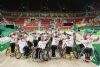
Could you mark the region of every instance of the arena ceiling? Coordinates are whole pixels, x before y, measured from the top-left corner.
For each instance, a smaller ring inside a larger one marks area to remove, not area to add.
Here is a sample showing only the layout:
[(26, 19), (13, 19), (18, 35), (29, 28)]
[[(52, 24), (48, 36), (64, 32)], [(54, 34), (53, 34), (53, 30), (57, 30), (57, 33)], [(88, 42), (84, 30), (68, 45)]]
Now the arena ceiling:
[(94, 9), (94, 5), (98, 2), (100, 2), (100, 0), (0, 0), (0, 9), (2, 10), (17, 11), (78, 11), (89, 10)]

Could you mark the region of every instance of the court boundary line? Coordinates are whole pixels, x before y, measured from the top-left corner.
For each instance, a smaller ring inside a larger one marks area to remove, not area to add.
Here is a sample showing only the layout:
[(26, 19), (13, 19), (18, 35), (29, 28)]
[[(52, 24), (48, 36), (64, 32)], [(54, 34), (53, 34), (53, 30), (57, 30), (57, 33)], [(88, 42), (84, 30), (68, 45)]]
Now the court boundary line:
[(4, 65), (10, 58), (9, 56), (4, 62), (0, 63), (0, 66)]

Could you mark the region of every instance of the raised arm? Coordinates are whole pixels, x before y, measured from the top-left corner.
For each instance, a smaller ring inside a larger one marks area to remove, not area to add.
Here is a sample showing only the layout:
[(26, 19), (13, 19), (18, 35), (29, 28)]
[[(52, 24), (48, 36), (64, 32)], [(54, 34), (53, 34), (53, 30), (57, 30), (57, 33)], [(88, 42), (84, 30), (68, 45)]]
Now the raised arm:
[(93, 39), (93, 42), (95, 42), (99, 40), (100, 38), (98, 37), (95, 39)]

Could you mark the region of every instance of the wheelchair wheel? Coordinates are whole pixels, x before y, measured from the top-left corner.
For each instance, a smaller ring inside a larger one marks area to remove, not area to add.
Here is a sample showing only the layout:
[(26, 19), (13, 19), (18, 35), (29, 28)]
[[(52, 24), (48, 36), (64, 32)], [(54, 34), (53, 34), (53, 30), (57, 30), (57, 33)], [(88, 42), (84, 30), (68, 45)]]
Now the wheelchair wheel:
[(78, 59), (78, 53), (77, 48), (73, 48), (73, 53), (76, 59)]
[(15, 55), (16, 59), (20, 59), (22, 55), (19, 50), (19, 48), (20, 47), (16, 46), (15, 51)]
[(51, 59), (52, 55), (52, 50), (49, 50), (48, 56), (49, 54), (49, 59)]
[(33, 52), (32, 54), (32, 59), (36, 58), (35, 57), (35, 54)]
[(42, 56), (42, 52), (40, 52), (40, 58), (36, 58), (36, 48), (32, 53), (32, 59), (37, 62), (39, 62), (43, 60)]
[(20, 59), (22, 55), (19, 51), (16, 51), (15, 54), (16, 59)]
[(94, 49), (93, 57), (92, 57), (91, 61), (94, 62), (100, 63), (100, 58), (98, 52)]
[(11, 49), (12, 48), (8, 47), (5, 54), (7, 56), (11, 56)]
[(46, 49), (45, 51), (44, 49), (41, 53), (42, 58), (41, 56), (42, 60), (47, 61), (48, 61), (48, 57)]
[(35, 49), (33, 49), (31, 55), (32, 59), (36, 58), (35, 57), (35, 53), (36, 53)]
[(65, 59), (66, 52), (66, 48), (65, 47), (62, 51), (62, 55)]

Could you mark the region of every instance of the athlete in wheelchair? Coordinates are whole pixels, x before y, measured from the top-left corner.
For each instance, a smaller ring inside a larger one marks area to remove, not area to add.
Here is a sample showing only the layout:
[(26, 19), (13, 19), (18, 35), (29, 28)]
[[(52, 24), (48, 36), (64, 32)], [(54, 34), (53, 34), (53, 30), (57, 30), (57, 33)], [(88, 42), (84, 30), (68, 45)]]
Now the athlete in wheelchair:
[[(89, 34), (85, 34), (87, 35), (83, 36), (83, 39), (81, 40), (80, 41), (81, 44), (79, 45), (81, 49), (79, 56), (80, 58), (84, 57), (85, 58), (85, 61), (91, 61), (91, 55), (94, 50), (94, 46), (93, 48), (92, 43), (99, 40), (99, 37), (95, 38), (92, 38)], [(85, 55), (86, 56), (84, 56), (84, 55)]]
[(55, 35), (56, 36), (52, 37), (51, 48), (51, 56), (52, 58), (56, 58), (57, 56), (57, 51), (59, 51), (59, 43), (60, 39), (59, 36)]
[(33, 45), (32, 41), (33, 43), (33, 38), (32, 34), (26, 34), (28, 35), (24, 34), (23, 35), (25, 36), (19, 37), (17, 44), (19, 45), (20, 54), (22, 54), (18, 57), (16, 58), (18, 59), (22, 58), (20, 57), (22, 56), (26, 58), (31, 57), (31, 54), (33, 50)]
[(41, 37), (41, 34), (37, 33), (33, 33), (33, 43), (34, 47), (37, 47), (38, 43), (41, 39), (40, 35)]
[[(18, 57), (16, 58), (19, 59), (22, 57), (28, 58), (31, 54), (32, 50), (31, 49), (33, 48), (31, 48), (33, 44), (31, 42), (28, 38), (25, 37), (27, 36), (21, 36), (23, 37), (19, 37), (17, 43), (19, 47), (19, 50), (21, 55)], [(31, 38), (30, 37), (30, 39), (31, 39)]]
[(27, 41), (27, 45), (26, 46), (25, 45), (23, 49), (24, 53), (23, 53), (26, 58), (31, 57), (31, 55), (34, 49), (33, 44), (29, 41)]
[(74, 51), (76, 50), (73, 50), (74, 46), (74, 44), (73, 35), (69, 34), (67, 34), (65, 38), (64, 37), (62, 46), (63, 52), (63, 57), (65, 58), (72, 59), (74, 56)]
[(50, 38), (49, 37), (45, 39), (44, 36), (41, 36), (41, 39), (38, 43), (37, 47), (35, 49), (35, 59), (36, 61), (40, 61), (44, 60), (47, 61), (48, 60), (47, 55), (48, 54), (46, 48), (46, 47), (48, 44), (47, 43), (49, 42)]
[(23, 48), (24, 52), (24, 56), (29, 57), (27, 56), (31, 56), (32, 53), (34, 48), (33, 43), (33, 35), (32, 34), (28, 34), (28, 37), (27, 35), (26, 40), (27, 46), (26, 46)]

